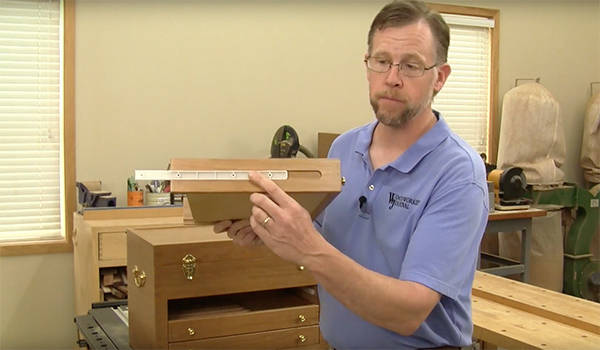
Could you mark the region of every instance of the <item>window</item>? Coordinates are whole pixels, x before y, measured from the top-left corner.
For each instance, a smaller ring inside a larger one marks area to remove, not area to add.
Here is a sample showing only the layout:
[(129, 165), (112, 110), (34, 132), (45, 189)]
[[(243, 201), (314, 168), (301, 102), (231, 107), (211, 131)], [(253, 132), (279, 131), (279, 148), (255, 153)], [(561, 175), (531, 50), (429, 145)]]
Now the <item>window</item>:
[(446, 5), (429, 5), (442, 14), (449, 26), (451, 39), (448, 56), (448, 62), (452, 68), (452, 72), (441, 92), (435, 97), (432, 107), (442, 113), (451, 129), (472, 146), (480, 153), (486, 153), (488, 157), (488, 162), (495, 160), (497, 143), (495, 120), (497, 105), (497, 72), (495, 68), (497, 60), (497, 22), (498, 12), (494, 10), (461, 7)]
[(74, 209), (74, 176), (73, 55), (73, 2), (57, 0), (1, 0), (0, 6), (0, 254), (4, 255), (70, 251), (71, 215)]

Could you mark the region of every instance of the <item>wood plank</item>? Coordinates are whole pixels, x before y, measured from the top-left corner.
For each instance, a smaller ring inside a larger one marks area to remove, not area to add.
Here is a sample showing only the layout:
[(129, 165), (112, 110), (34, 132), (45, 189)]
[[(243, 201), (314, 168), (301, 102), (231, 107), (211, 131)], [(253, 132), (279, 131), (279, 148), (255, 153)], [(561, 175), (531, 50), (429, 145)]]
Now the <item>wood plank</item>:
[(99, 260), (98, 263), (98, 267), (100, 268), (115, 267), (119, 267), (126, 266), (127, 264), (127, 259), (125, 258), (126, 259), (106, 260)]
[(531, 285), (482, 272), (476, 271), (472, 292), (473, 295), (511, 307), (575, 327), (600, 335), (600, 304), (587, 300)]
[(496, 211), (490, 214), (489, 212), (488, 221), (494, 221), (514, 219), (523, 219), (537, 217), (546, 216), (547, 212), (545, 210), (534, 208), (524, 210), (504, 211)]
[(104, 231), (116, 231), (121, 230), (124, 228), (149, 227), (166, 226), (177, 226), (183, 224), (183, 216), (179, 217), (164, 217), (146, 218), (124, 219), (93, 220), (86, 222), (91, 228)]
[[(298, 158), (294, 159), (171, 159), (171, 170), (218, 171), (253, 171), (286, 170), (289, 177), (285, 180), (274, 180), (283, 190), (289, 193), (297, 192), (306, 193), (338, 193), (341, 189), (340, 161), (336, 159), (323, 159), (313, 158), (309, 159)], [(221, 180), (173, 180), (171, 184), (172, 193), (251, 193), (264, 190), (246, 180)]]
[(500, 10), (495, 9), (478, 7), (467, 6), (453, 5), (449, 4), (427, 3), (428, 7), (440, 13), (462, 15), (467, 15), (481, 17), (490, 18), (494, 18), (495, 14)]
[[(171, 171), (287, 171), (287, 178), (273, 181), (308, 211), (313, 219), (322, 211), (341, 190), (340, 162), (336, 159), (322, 159), (313, 158), (309, 159), (171, 159)], [(194, 222), (202, 225), (213, 224), (220, 221), (246, 219), (251, 216), (253, 205), (249, 198), (252, 193), (265, 191), (248, 180), (233, 179), (203, 180), (172, 180), (171, 189), (174, 193), (185, 193), (190, 207)]]
[(183, 217), (183, 206), (166, 206), (158, 208), (140, 207), (119, 207), (111, 208), (89, 209), (83, 209), (83, 217), (85, 221), (96, 220), (112, 220), (135, 219), (154, 218), (177, 217)]
[(73, 238), (74, 250), (73, 254), (74, 268), (74, 278), (75, 316), (85, 315), (91, 307), (92, 303), (100, 301), (103, 294), (100, 290), (100, 279), (97, 255), (97, 238), (90, 228), (84, 221), (82, 216), (74, 212), (74, 229)]
[(600, 336), (571, 326), (488, 300), (474, 295), (472, 309), (474, 328), (473, 337), (506, 349), (592, 349), (596, 350), (600, 348)]
[(336, 133), (329, 133), (319, 132), (318, 135), (318, 148), (317, 157), (320, 158), (327, 158), (330, 148), (333, 142), (340, 134)]

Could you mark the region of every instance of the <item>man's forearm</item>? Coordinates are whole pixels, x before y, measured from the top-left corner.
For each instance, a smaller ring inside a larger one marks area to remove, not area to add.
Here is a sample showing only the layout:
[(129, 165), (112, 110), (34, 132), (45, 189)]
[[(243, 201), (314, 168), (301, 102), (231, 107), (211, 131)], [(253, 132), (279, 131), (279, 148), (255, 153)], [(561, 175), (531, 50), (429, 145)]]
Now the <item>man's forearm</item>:
[(325, 241), (317, 252), (307, 259), (306, 266), (325, 290), (346, 307), (367, 321), (403, 335), (409, 335), (413, 333), (430, 311), (423, 300), (414, 283), (399, 280), (382, 275), (365, 268), (340, 252)]

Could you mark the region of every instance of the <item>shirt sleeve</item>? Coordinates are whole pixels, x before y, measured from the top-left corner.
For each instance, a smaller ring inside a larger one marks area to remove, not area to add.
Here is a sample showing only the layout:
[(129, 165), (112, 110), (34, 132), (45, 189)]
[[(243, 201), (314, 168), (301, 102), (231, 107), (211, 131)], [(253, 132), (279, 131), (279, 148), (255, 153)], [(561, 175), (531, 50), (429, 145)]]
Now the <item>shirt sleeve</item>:
[(479, 252), (479, 248), (488, 217), (488, 200), (486, 191), (474, 183), (469, 183), (455, 186), (438, 195), (434, 195), (429, 201), (410, 239), (399, 277), (402, 280), (410, 281), (422, 284), (452, 299), (456, 299), (462, 286), (472, 280)]

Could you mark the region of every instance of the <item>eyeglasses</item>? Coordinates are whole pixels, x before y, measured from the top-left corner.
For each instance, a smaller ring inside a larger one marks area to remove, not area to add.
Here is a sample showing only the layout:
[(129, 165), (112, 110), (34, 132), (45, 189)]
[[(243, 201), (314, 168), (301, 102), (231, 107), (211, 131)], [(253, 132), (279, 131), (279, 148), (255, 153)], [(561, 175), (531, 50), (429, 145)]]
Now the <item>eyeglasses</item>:
[(424, 67), (422, 64), (414, 62), (408, 62), (395, 64), (390, 61), (389, 60), (375, 57), (369, 57), (363, 61), (366, 63), (367, 68), (375, 72), (381, 73), (385, 73), (389, 71), (392, 66), (397, 66), (400, 72), (404, 75), (410, 77), (418, 77), (423, 75), (425, 71), (429, 70), (438, 65), (436, 64), (429, 67)]

